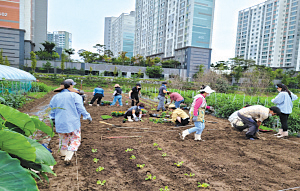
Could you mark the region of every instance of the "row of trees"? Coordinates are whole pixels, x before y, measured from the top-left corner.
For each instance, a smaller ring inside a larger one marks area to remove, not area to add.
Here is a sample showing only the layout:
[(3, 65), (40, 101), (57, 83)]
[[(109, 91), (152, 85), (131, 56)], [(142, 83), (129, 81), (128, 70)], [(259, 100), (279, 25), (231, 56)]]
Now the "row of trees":
[(6, 56), (4, 60), (3, 55), (3, 49), (1, 49), (0, 52), (0, 65), (3, 65), (10, 66), (10, 63), (7, 56)]

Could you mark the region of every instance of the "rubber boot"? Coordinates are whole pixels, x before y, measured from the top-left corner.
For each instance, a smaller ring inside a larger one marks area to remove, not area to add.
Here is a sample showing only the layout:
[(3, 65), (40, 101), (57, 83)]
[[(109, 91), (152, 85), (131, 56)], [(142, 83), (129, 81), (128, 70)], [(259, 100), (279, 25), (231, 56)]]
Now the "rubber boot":
[(201, 138), (201, 134), (195, 134), (195, 139), (194, 140), (199, 141), (203, 140)]
[(66, 156), (67, 152), (67, 150), (63, 150), (61, 149), (59, 154), (61, 155), (59, 156)]
[(65, 164), (69, 165), (71, 162), (72, 156), (73, 158), (74, 151), (67, 151), (65, 159), (64, 158)]
[(98, 103), (97, 106), (100, 106)]
[(281, 135), (277, 136), (277, 138), (284, 138), (288, 137), (288, 131), (283, 131)]
[(91, 104), (89, 104), (89, 106), (94, 106)]
[(190, 134), (188, 130), (184, 130), (181, 135), (179, 132), (179, 134), (181, 139), (184, 140), (185, 137), (189, 134)]
[(279, 129), (278, 133), (276, 134), (273, 135), (275, 136), (279, 136), (283, 133), (283, 129)]
[(127, 117), (128, 121), (129, 122), (133, 122), (133, 119), (132, 121), (131, 116), (129, 116)]

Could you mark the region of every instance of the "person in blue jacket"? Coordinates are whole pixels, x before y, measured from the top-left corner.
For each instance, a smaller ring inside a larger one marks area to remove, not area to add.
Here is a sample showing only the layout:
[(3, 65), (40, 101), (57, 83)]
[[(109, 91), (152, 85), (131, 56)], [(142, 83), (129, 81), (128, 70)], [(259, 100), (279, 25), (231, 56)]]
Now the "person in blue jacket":
[(55, 122), (55, 129), (59, 136), (59, 141), (60, 155), (65, 157), (65, 163), (70, 164), (73, 155), (78, 149), (80, 145), (81, 139), (81, 128), (80, 130), (81, 125), (80, 120), (82, 114), (83, 116), (83, 120), (87, 120), (92, 121), (90, 114), (88, 113), (83, 105), (83, 102), (81, 96), (71, 90), (69, 82), (63, 82), (64, 89), (63, 89), (51, 99), (50, 104), (51, 109), (50, 115), (50, 119)]
[(95, 100), (97, 99), (97, 106), (100, 106), (101, 100), (104, 96), (104, 90), (99, 86), (93, 90), (95, 91), (93, 92), (94, 96), (91, 101), (89, 105), (90, 106), (92, 106)]
[(281, 123), (282, 129), (279, 129), (279, 132), (276, 134), (275, 135), (279, 138), (287, 137), (288, 135), (288, 118), (289, 116), (292, 112), (293, 105), (293, 101), (297, 100), (298, 98), (296, 95), (289, 91), (288, 87), (286, 85), (282, 84), (277, 84), (276, 87), (279, 92), (279, 94), (273, 99), (272, 100), (273, 103), (277, 105), (278, 109), (279, 107), (281, 111), (281, 114), (279, 115)]

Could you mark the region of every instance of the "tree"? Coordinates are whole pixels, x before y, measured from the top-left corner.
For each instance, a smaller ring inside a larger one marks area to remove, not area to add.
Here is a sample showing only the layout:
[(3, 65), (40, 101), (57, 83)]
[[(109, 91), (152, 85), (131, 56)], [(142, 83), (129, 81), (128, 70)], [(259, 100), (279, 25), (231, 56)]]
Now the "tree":
[(43, 68), (48, 71), (46, 72), (49, 73), (49, 71), (52, 67), (53, 68), (50, 62), (48, 60), (45, 65), (43, 62)]
[(36, 55), (32, 50), (30, 53), (31, 63), (31, 67), (33, 72), (35, 72), (36, 67), (37, 63), (36, 59)]
[(176, 68), (180, 65), (182, 64), (178, 61), (174, 60), (171, 59), (171, 60), (164, 61), (161, 63), (163, 68)]
[(137, 74), (138, 78), (140, 78), (144, 75), (143, 74), (141, 70), (140, 68)]
[(232, 73), (235, 78), (237, 83), (238, 83), (243, 74), (243, 70), (242, 66), (235, 66)]
[(44, 46), (44, 51), (48, 52), (48, 53), (52, 54), (53, 51), (54, 53), (54, 49), (56, 45), (54, 44), (56, 43), (45, 41), (44, 43), (40, 43)]
[(92, 74), (93, 68), (91, 67), (90, 67), (89, 71), (90, 73), (90, 77)]
[(64, 49), (64, 50), (69, 56), (69, 61), (71, 61), (71, 55), (73, 55), (75, 51), (75, 49), (70, 48), (68, 49)]
[(3, 53), (3, 49), (1, 49), (0, 52), (0, 65), (4, 65)]
[(61, 65), (62, 75), (64, 72), (65, 66), (64, 62), (65, 64), (65, 59), (66, 55), (63, 53), (62, 52), (61, 59)]
[(99, 55), (103, 55), (101, 54), (104, 53), (105, 49), (105, 45), (97, 44), (94, 46), (92, 47), (95, 48), (96, 48), (99, 54)]
[(108, 49), (106, 50), (104, 50), (104, 55), (107, 55), (109, 57), (113, 57), (114, 55), (112, 51)]
[(135, 64), (136, 60), (137, 60), (135, 56), (131, 57), (131, 63), (134, 64)]
[[(51, 56), (53, 60), (59, 59), (60, 56), (59, 55), (57, 52), (52, 52), (52, 55)], [(63, 53), (62, 52), (62, 54), (63, 54)]]
[(256, 69), (250, 72), (250, 71), (244, 73), (243, 81), (241, 84), (241, 85), (243, 89), (246, 93), (251, 95), (255, 95), (260, 92), (261, 94), (266, 91), (269, 86), (271, 83), (271, 79), (269, 73), (265, 70), (257, 69), (256, 67)]
[(118, 71), (116, 65), (113, 72), (115, 78), (118, 74)]
[(203, 75), (204, 73), (204, 66), (205, 65), (201, 64), (200, 63), (199, 68), (197, 72), (197, 73), (194, 74), (193, 78), (196, 78)]
[(281, 79), (283, 77), (284, 73), (283, 74), (283, 69), (277, 69), (274, 71), (275, 75), (276, 80), (277, 79)]
[(154, 63), (157, 64), (161, 62), (161, 59), (159, 57), (155, 57), (153, 60)]
[(129, 58), (125, 55), (129, 52), (123, 51), (118, 53), (120, 54), (118, 58), (122, 63), (124, 65), (126, 61), (129, 61), (131, 59)]
[(55, 52), (55, 50), (54, 50), (56, 45), (54, 44), (56, 43), (45, 41), (44, 43), (40, 43), (42, 44), (44, 48), (43, 51), (40, 47), (40, 50), (35, 52), (36, 54), (39, 58), (39, 59), (44, 60), (53, 60), (53, 52)]
[(10, 64), (7, 56), (6, 56), (4, 61), (4, 65), (9, 66), (10, 66)]
[(93, 53), (89, 51), (84, 51), (80, 53), (79, 56), (82, 57), (83, 57), (84, 61), (84, 62), (88, 63), (92, 63), (96, 61), (98, 58), (99, 54), (97, 53)]
[(162, 74), (163, 70), (161, 66), (157, 66), (153, 65), (155, 66), (147, 67), (145, 73), (151, 78), (160, 78)]

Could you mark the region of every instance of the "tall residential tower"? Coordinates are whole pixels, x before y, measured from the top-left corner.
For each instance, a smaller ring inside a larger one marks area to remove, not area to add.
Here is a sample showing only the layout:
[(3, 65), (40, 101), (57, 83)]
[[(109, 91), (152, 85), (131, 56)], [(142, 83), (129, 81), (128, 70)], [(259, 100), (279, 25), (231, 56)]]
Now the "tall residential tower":
[(62, 50), (72, 48), (72, 33), (71, 33), (64, 31), (54, 31), (53, 33), (49, 32), (48, 31), (47, 37), (47, 41), (52, 42), (56, 44), (56, 47), (62, 48)]
[(240, 56), (246, 59), (254, 59), (258, 65), (262, 65), (274, 68), (282, 68), (288, 70), (300, 71), (299, 38), (300, 33), (299, 20), (300, 19), (299, 14), (300, 13), (299, 0), (268, 0), (263, 3), (254, 6), (240, 11), (239, 14), (237, 33), (235, 56)]

